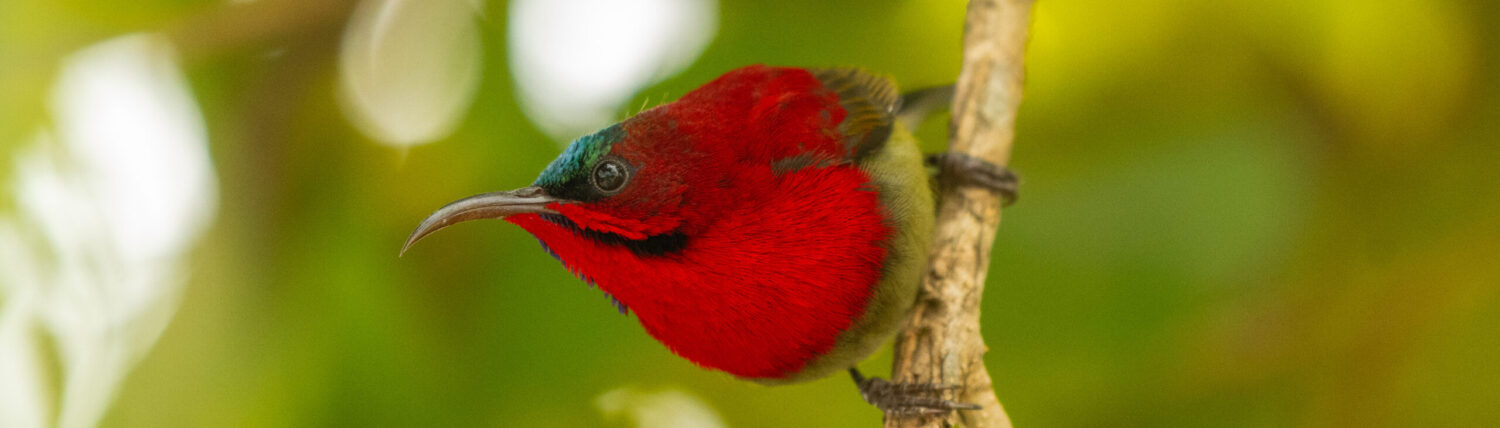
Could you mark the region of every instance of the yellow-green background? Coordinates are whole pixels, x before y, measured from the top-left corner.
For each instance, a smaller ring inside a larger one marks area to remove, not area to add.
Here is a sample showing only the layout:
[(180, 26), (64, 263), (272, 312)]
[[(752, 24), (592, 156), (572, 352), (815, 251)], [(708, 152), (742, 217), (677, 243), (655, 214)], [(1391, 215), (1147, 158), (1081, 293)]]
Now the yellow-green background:
[[(1021, 426), (1480, 426), (1500, 422), (1500, 89), (1500, 4), (1484, 0), (1140, 0), (1044, 0), (1037, 4), (1013, 165), (1023, 179), (1022, 201), (1005, 212), (985, 298), (984, 326), (997, 393)], [(616, 313), (605, 297), (574, 279), (520, 229), (496, 222), (447, 230), (399, 260), (394, 254), (410, 229), (431, 210), (456, 197), (525, 185), (559, 149), (520, 113), (506, 59), (505, 2), (485, 2), (483, 82), (457, 133), (402, 153), (362, 137), (340, 112), (336, 94), (338, 41), (352, 4), (344, 1), (264, 0), (234, 7), (223, 1), (0, 1), (0, 153), (10, 154), (45, 117), (45, 91), (64, 54), (127, 31), (164, 31), (172, 37), (208, 127), (220, 196), (217, 219), (192, 256), (190, 281), (172, 325), (124, 384), (103, 425), (111, 427), (332, 426), (606, 426), (593, 401), (615, 387), (681, 388), (701, 397), (733, 427), (875, 426), (880, 418), (842, 377), (788, 387), (765, 387), (694, 367), (647, 337), (633, 318)], [(957, 73), (963, 6), (959, 1), (727, 1), (722, 2), (716, 38), (692, 67), (637, 97), (676, 96), (730, 68), (746, 64), (857, 65), (891, 74), (907, 88), (951, 82)], [(889, 370), (887, 352), (863, 365), (869, 373)], [(931, 151), (940, 148), (941, 125), (923, 131)]]

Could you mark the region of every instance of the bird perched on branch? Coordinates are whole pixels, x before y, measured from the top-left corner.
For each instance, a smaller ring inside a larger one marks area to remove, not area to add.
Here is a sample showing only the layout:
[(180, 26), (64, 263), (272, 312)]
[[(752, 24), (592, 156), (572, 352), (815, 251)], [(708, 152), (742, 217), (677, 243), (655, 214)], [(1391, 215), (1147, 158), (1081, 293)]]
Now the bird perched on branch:
[[(750, 66), (729, 72), (670, 103), (655, 107), (575, 141), (544, 169), (532, 186), (460, 199), (434, 212), (410, 235), (402, 250), (439, 229), (471, 219), (503, 219), (528, 231), (571, 272), (607, 293), (621, 312), (633, 311), (648, 333), (678, 355), (701, 366), (767, 384), (799, 383), (848, 369), (868, 402), (887, 410), (945, 411), (972, 407), (941, 398), (945, 385), (903, 385), (860, 375), (854, 366), (884, 343), (900, 327), (912, 304), (926, 263), (934, 217), (934, 201), (921, 152), (899, 118), (902, 99), (889, 79), (855, 69), (814, 69)], [(979, 183), (1007, 190), (1014, 183), (1004, 170), (986, 164), (978, 166)]]

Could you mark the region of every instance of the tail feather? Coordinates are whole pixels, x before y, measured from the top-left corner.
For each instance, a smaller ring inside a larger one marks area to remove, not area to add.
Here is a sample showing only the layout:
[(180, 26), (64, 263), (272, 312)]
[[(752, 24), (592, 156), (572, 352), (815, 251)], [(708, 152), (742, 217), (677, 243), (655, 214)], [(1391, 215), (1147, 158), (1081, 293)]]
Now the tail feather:
[(931, 87), (916, 90), (902, 94), (900, 108), (896, 115), (896, 120), (902, 124), (907, 130), (915, 129), (930, 116), (951, 106), (954, 96), (954, 85), (950, 84), (941, 86)]

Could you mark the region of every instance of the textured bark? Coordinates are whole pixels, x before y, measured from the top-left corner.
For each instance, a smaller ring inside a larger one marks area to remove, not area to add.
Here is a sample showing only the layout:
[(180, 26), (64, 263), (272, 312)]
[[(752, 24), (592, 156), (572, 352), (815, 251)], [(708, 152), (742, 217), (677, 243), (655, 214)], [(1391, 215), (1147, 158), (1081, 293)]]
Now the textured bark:
[[(886, 415), (885, 427), (938, 427), (956, 425), (971, 427), (1008, 427), (1012, 425), (998, 399), (982, 358), (987, 349), (980, 332), (980, 307), (992, 246), (1001, 216), (1001, 194), (982, 188), (945, 185), (942, 191), (929, 268), (907, 327), (897, 339), (893, 378), (898, 382), (950, 384), (960, 386), (951, 399), (983, 406), (981, 410), (953, 412), (947, 415)], [(1000, 165), (1008, 164), (1014, 133), (1014, 123), (1021, 96), (1024, 52), (1033, 0), (972, 0), (968, 6), (965, 27), (962, 68), (956, 86), (949, 148)]]

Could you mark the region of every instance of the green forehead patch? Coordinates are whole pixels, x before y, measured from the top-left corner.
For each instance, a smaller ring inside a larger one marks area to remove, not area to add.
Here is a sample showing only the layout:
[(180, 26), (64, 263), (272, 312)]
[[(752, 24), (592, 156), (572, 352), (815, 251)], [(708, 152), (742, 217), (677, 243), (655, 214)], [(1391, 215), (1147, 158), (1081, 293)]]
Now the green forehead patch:
[(541, 187), (558, 187), (587, 172), (589, 167), (595, 163), (598, 159), (608, 153), (613, 144), (623, 139), (625, 133), (621, 125), (616, 124), (589, 135), (584, 136), (575, 140), (555, 159), (541, 172), (534, 185)]

